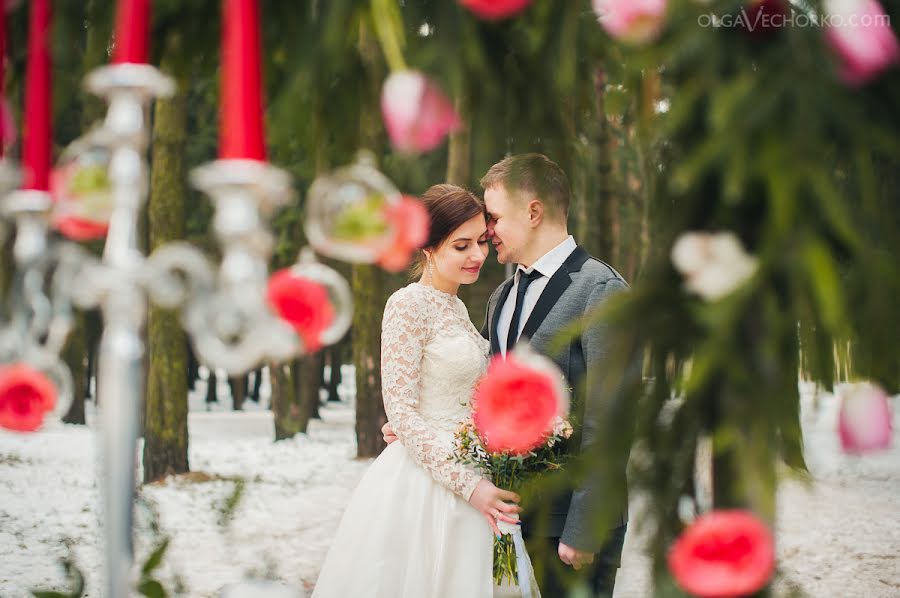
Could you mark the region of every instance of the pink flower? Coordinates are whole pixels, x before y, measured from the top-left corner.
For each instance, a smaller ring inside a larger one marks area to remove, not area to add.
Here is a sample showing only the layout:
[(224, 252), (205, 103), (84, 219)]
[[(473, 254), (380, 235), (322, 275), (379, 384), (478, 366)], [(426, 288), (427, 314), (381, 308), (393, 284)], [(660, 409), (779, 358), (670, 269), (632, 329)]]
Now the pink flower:
[(23, 363), (0, 367), (0, 427), (23, 432), (34, 431), (42, 425), (45, 415), (56, 407), (56, 386), (42, 373)]
[(279, 316), (293, 327), (303, 341), (306, 352), (316, 352), (322, 345), (321, 334), (331, 326), (335, 318), (335, 311), (325, 287), (314, 280), (296, 274), (288, 267), (275, 273), (269, 279), (267, 296), (270, 304)]
[(385, 211), (386, 220), (391, 224), (396, 232), (393, 243), (377, 258), (376, 263), (384, 269), (391, 272), (400, 272), (409, 266), (413, 253), (427, 241), (430, 225), (430, 218), (426, 209), (422, 203), (414, 197), (404, 195), (400, 202), (386, 204)]
[(826, 0), (825, 7), (828, 17), (826, 39), (838, 56), (841, 63), (840, 72), (841, 77), (847, 84), (855, 86), (864, 84), (876, 77), (884, 70), (900, 61), (900, 45), (884, 10), (877, 0)]
[(593, 9), (599, 18), (600, 23), (610, 36), (620, 41), (635, 44), (642, 44), (654, 40), (660, 33), (664, 25), (667, 5), (667, 0), (592, 0)]
[(416, 153), (430, 151), (442, 143), (446, 136), (460, 125), (460, 121), (450, 101), (437, 86), (420, 72), (409, 70), (392, 73), (383, 85), (381, 100), (382, 115), (389, 136), (394, 147), (401, 152)]
[(520, 360), (518, 349), (506, 357), (496, 356), (490, 364), (488, 370), (477, 386), (473, 400), (473, 417), (475, 425), (488, 451), (499, 453), (524, 454), (542, 444), (552, 431), (555, 417), (564, 413), (567, 407), (567, 399), (558, 376), (542, 367), (535, 367), (528, 363), (529, 359)]
[(669, 550), (668, 559), (669, 568), (678, 585), (685, 591), (702, 598), (729, 598), (754, 593), (766, 585), (773, 573), (775, 565), (774, 540), (769, 528), (751, 512), (742, 510), (722, 510), (708, 513), (696, 519), (679, 537)]
[(524, 10), (531, 2), (531, 0), (459, 0), (460, 4), (484, 20), (501, 20), (512, 16)]
[(843, 386), (837, 393), (841, 401), (838, 422), (838, 430), (843, 450), (848, 453), (865, 453), (890, 448), (892, 439), (892, 416), (888, 397), (885, 391), (878, 386), (870, 383), (856, 383)]

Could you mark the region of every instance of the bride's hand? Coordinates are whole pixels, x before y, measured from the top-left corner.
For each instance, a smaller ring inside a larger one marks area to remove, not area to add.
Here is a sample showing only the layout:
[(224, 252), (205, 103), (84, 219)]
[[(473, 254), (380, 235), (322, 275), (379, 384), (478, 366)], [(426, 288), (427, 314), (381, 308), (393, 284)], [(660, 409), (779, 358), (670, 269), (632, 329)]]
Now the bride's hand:
[(488, 480), (481, 479), (469, 499), (469, 503), (484, 515), (493, 530), (495, 535), (499, 537), (501, 533), (497, 525), (497, 519), (512, 524), (518, 523), (518, 519), (509, 516), (509, 514), (518, 514), (522, 509), (516, 504), (509, 503), (519, 503), (520, 497), (516, 493), (498, 488)]

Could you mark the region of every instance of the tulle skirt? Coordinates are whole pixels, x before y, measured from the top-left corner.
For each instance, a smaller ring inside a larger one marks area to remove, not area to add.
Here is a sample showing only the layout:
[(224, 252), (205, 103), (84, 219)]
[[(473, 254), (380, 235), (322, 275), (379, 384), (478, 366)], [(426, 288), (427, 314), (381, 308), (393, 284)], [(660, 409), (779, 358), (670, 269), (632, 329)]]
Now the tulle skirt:
[(377, 597), (382, 598), (490, 598), (493, 592), (492, 569), (492, 531), (482, 515), (464, 500), (438, 483), (420, 466), (415, 463), (400, 442), (393, 442), (373, 463), (362, 478), (347, 507), (314, 589), (313, 598)]

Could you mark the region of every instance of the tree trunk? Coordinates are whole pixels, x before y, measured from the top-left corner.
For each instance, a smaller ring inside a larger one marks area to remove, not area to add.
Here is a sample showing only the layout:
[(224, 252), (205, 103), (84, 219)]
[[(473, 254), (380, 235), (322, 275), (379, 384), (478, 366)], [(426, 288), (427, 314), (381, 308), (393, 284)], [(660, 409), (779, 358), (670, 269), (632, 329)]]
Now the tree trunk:
[(247, 389), (247, 379), (246, 375), (238, 375), (240, 376), (231, 377), (228, 382), (232, 398), (232, 407), (234, 411), (242, 411)]
[(76, 311), (73, 315), (73, 324), (61, 356), (69, 369), (72, 377), (72, 404), (63, 419), (65, 423), (85, 425), (85, 399), (87, 394), (86, 390), (89, 382), (87, 356), (88, 352), (87, 345), (86, 315), (80, 311)]
[[(353, 324), (353, 359), (356, 371), (356, 429), (358, 448), (357, 454), (359, 458), (376, 457), (385, 447), (380, 429), (387, 419), (385, 414), (381, 389), (380, 354), (380, 340), (381, 321), (386, 298), (386, 276), (380, 269), (369, 265), (354, 265), (352, 269), (352, 285), (354, 305)], [(366, 77), (362, 84), (362, 96), (360, 122), (361, 147), (372, 150), (374, 155), (381, 156), (384, 143), (383, 130), (378, 105), (378, 100), (385, 69), (378, 44), (366, 26), (362, 25), (360, 29), (359, 51), (366, 70)]]
[(328, 397), (328, 401), (340, 401), (338, 389), (342, 379), (341, 367), (343, 359), (342, 358), (345, 341), (342, 341), (330, 347), (326, 350), (325, 354), (329, 367), (329, 377), (327, 385)]
[(303, 416), (303, 410), (298, 400), (294, 381), (297, 373), (295, 368), (285, 362), (284, 364), (270, 364), (269, 368), (272, 391), (272, 407), (276, 441), (291, 438), (305, 430), (306, 422)]
[(448, 144), (448, 155), (446, 176), (445, 181), (451, 184), (468, 187), (470, 183), (471, 173), (471, 150), (470, 117), (471, 113), (469, 93), (465, 83), (455, 99), (455, 107), (462, 125), (454, 132), (450, 134)]
[(621, 267), (621, 256), (619, 250), (621, 238), (621, 220), (619, 199), (613, 188), (613, 171), (612, 166), (610, 129), (606, 114), (605, 95), (606, 76), (602, 66), (598, 66), (595, 72), (596, 134), (594, 141), (596, 183), (592, 195), (596, 202), (586, 215), (590, 236), (596, 235), (599, 239), (598, 248), (600, 259), (609, 260), (616, 268)]
[(297, 378), (296, 383), (298, 401), (301, 407), (302, 418), (300, 422), (301, 432), (306, 432), (309, 420), (313, 418), (320, 419), (319, 410), (319, 392), (324, 362), (321, 351), (299, 358), (296, 363)]
[(209, 368), (208, 371), (207, 385), (205, 401), (207, 405), (211, 403), (218, 402), (217, 391), (217, 384), (218, 382), (214, 368)]
[[(145, 483), (170, 475), (188, 471), (188, 421), (186, 340), (177, 313), (152, 306), (149, 311), (147, 332), (149, 353), (149, 370), (146, 400), (143, 461)], [(150, 250), (164, 243), (184, 238), (184, 217), (185, 187), (184, 156), (187, 122), (186, 90), (188, 79), (179, 62), (183, 62), (180, 35), (173, 32), (167, 36), (161, 63), (162, 70), (176, 75), (178, 89), (171, 99), (157, 101), (154, 114), (152, 156), (151, 191), (147, 214)]]
[[(253, 371), (254, 376), (253, 381), (249, 395), (250, 400), (259, 403), (260, 399), (260, 391), (262, 376), (263, 368), (259, 368)], [(249, 384), (249, 378), (248, 380), (248, 386)]]

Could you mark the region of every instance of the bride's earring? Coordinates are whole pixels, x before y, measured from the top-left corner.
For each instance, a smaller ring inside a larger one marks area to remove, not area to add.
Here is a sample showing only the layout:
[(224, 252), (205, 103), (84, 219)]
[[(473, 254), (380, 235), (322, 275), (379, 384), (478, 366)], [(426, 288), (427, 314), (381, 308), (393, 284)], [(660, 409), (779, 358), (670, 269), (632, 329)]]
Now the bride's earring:
[(425, 282), (428, 284), (432, 283), (433, 274), (432, 259), (430, 254), (426, 254)]

